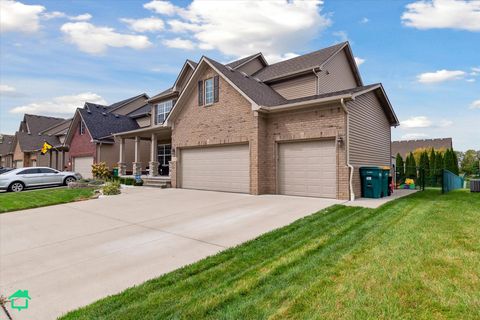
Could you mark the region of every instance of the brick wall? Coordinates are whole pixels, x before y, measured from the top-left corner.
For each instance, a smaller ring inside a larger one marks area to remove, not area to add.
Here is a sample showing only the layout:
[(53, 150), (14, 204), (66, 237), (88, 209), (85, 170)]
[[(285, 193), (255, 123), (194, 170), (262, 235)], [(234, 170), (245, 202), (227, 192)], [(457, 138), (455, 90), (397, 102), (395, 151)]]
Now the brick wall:
[[(92, 139), (90, 135), (86, 129), (83, 135), (79, 135), (78, 123), (72, 129), (74, 133), (69, 146), (69, 158), (68, 162), (70, 162), (69, 171), (72, 168), (73, 158), (77, 157), (92, 156), (94, 157), (94, 163), (96, 160), (96, 144), (91, 141)], [(68, 165), (68, 163), (65, 164)]]

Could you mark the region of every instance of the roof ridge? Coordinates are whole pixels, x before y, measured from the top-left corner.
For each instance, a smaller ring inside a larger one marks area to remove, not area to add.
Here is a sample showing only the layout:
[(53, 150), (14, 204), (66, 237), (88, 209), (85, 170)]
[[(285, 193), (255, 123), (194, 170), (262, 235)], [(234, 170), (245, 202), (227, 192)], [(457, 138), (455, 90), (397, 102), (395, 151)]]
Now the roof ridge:
[(65, 118), (56, 117), (50, 116), (39, 115), (33, 114), (27, 114), (27, 113), (23, 115), (28, 116), (39, 117), (52, 119), (65, 120)]

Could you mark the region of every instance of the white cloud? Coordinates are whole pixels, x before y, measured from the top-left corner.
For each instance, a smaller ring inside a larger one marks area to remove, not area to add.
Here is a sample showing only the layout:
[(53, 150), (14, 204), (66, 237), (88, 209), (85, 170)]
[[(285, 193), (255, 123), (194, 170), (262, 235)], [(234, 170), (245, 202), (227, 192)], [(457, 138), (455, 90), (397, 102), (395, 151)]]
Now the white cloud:
[(24, 113), (48, 115), (72, 115), (76, 108), (82, 107), (86, 101), (98, 104), (108, 104), (100, 95), (90, 92), (86, 92), (75, 95), (71, 95), (55, 97), (48, 101), (36, 102), (21, 106), (16, 107), (10, 110), (11, 113)]
[(424, 128), (429, 127), (432, 125), (432, 121), (427, 118), (428, 117), (422, 116), (415, 116), (417, 117), (412, 117), (406, 120), (402, 121), (401, 122), (401, 127), (408, 128)]
[(354, 59), (357, 65), (358, 66), (362, 65), (366, 60), (359, 57), (354, 57)]
[(176, 38), (174, 39), (167, 39), (162, 41), (162, 43), (168, 47), (173, 48), (189, 50), (193, 50), (195, 48), (195, 44), (191, 41), (187, 39)]
[(462, 78), (467, 74), (463, 71), (457, 70), (452, 71), (443, 69), (444, 70), (440, 70), (433, 72), (423, 73), (417, 76), (417, 78), (418, 82), (423, 83), (436, 83), (450, 80), (454, 80)]
[(480, 73), (480, 67), (472, 67), (471, 69), (473, 72)]
[(82, 14), (75, 16), (69, 16), (68, 19), (74, 21), (87, 21), (91, 19), (92, 17), (92, 15), (88, 13), (84, 13), (86, 14)]
[(424, 133), (408, 133), (403, 135), (402, 135), (401, 139), (404, 140), (412, 140), (424, 138), (428, 137), (428, 135)]
[(65, 35), (68, 41), (76, 45), (80, 50), (90, 54), (100, 54), (105, 52), (110, 47), (127, 47), (139, 50), (150, 47), (152, 44), (146, 36), (140, 35), (123, 34), (116, 32), (113, 28), (105, 27), (99, 27), (87, 22), (75, 22), (62, 25), (61, 30)]
[(17, 90), (13, 87), (8, 85), (0, 84), (0, 93), (2, 94), (7, 93), (11, 93), (16, 91)]
[(293, 48), (303, 47), (321, 31), (332, 23), (328, 17), (320, 13), (323, 2), (318, 0), (314, 1), (288, 1), (280, 0), (264, 1), (246, 0), (241, 2), (229, 1), (204, 1), (194, 0), (188, 7), (182, 8), (175, 6), (169, 2), (161, 1), (153, 1), (146, 4), (146, 8), (165, 15), (174, 15), (176, 16), (167, 22), (173, 32), (188, 32), (188, 38), (195, 42), (196, 46), (201, 49), (216, 49), (229, 56), (237, 57), (246, 56), (255, 52), (261, 51), (267, 56), (282, 57), (287, 53), (291, 53)]
[(444, 119), (442, 120), (440, 120), (437, 126), (438, 127), (443, 128), (452, 126), (453, 122), (454, 121)]
[(151, 32), (160, 31), (164, 29), (164, 23), (161, 19), (153, 17), (148, 17), (150, 18), (137, 19), (133, 19), (125, 18), (121, 19), (121, 21), (129, 25), (129, 28), (135, 31), (140, 32)]
[(360, 21), (360, 23), (364, 24), (369, 22), (370, 21), (367, 17), (363, 17)]
[(348, 36), (347, 32), (343, 31), (337, 31), (332, 33), (333, 35), (339, 38), (340, 42), (345, 42), (349, 40), (348, 37)]
[(471, 78), (470, 79), (466, 79), (466, 81), (471, 83), (477, 81), (475, 79)]
[(480, 1), (475, 0), (471, 1), (463, 0), (434, 0), (428, 1), (423, 0), (411, 3), (406, 6), (406, 11), (403, 13), (401, 18), (404, 25), (420, 29), (447, 28), (459, 29), (471, 31), (480, 31)]
[(470, 108), (471, 109), (480, 109), (480, 99), (478, 100), (476, 100), (471, 103)]
[(82, 14), (75, 16), (70, 16), (63, 12), (58, 11), (55, 11), (51, 12), (47, 12), (42, 15), (42, 19), (48, 20), (58, 18), (67, 18), (68, 20), (75, 21), (87, 21), (91, 19), (92, 15), (88, 13)]
[(154, 0), (150, 2), (145, 4), (144, 3), (144, 8), (151, 10), (159, 14), (168, 15), (173, 15), (182, 9), (174, 5), (168, 1), (164, 1)]
[(0, 3), (0, 28), (1, 32), (13, 32), (11, 31), (30, 33), (38, 31), (40, 27), (39, 21), (40, 15), (46, 8), (40, 5), (26, 5), (20, 2), (9, 0), (2, 0)]

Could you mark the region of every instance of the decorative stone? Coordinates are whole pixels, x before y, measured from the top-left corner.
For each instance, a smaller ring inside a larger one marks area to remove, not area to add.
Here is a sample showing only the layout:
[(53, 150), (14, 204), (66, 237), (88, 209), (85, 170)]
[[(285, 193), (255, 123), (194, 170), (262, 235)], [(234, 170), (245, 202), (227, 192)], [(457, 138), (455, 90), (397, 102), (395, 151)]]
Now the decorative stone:
[(151, 177), (158, 176), (158, 169), (159, 163), (157, 162), (149, 162), (149, 176)]
[(142, 173), (142, 167), (141, 162), (133, 162), (133, 175), (141, 175)]

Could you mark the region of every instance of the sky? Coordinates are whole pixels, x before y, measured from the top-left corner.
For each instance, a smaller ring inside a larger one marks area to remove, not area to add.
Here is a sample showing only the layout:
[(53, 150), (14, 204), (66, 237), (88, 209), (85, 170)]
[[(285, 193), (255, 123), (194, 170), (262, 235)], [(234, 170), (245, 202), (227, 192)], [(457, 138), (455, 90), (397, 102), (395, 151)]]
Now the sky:
[(320, 1), (200, 1), (160, 1), (156, 0), (94, 1), (0, 0), (0, 133), (13, 134), (17, 129), (24, 113), (69, 117), (86, 101), (108, 104), (145, 92), (151, 96), (172, 86), (186, 58), (197, 61), (204, 55), (225, 63), (261, 51), (270, 63), (290, 58), (348, 40), (351, 46), (365, 84), (381, 82), (402, 125), (392, 130), (392, 140), (452, 137), (455, 150), (480, 149), (480, 1), (455, 0), (355, 1), (330, 0)]

